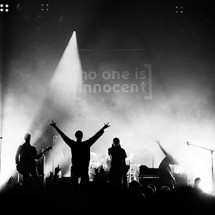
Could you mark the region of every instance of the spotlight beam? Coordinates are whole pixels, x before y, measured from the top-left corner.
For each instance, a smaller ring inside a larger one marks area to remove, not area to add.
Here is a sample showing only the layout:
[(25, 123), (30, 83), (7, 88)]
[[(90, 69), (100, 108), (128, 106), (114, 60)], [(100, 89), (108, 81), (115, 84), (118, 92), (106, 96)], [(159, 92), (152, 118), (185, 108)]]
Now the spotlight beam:
[[(24, 92), (25, 95), (21, 95), (17, 92), (13, 91), (14, 87), (11, 79), (8, 79), (8, 91), (4, 96), (4, 119), (1, 120), (3, 132), (0, 136), (4, 136), (4, 141), (0, 141), (0, 163), (1, 167), (0, 186), (2, 186), (14, 172), (14, 158), (16, 150), (19, 144), (21, 144), (22, 136), (26, 131), (31, 132), (33, 137), (32, 144), (40, 148), (45, 148), (44, 144), (49, 143), (54, 134), (50, 128), (49, 124), (51, 119), (59, 120), (63, 123), (71, 119), (71, 108), (74, 104), (75, 100), (72, 100), (74, 92), (81, 86), (81, 68), (77, 43), (76, 32), (73, 32), (69, 42), (48, 85), (47, 90), (42, 99), (40, 98), (36, 101), (30, 96), (28, 91)], [(32, 100), (36, 105), (31, 108)], [(30, 81), (33, 79), (25, 79)], [(14, 139), (16, 139), (16, 143), (14, 143)], [(12, 73), (14, 71), (8, 71)], [(27, 81), (25, 84), (28, 85)], [(0, 106), (2, 106), (2, 101)]]

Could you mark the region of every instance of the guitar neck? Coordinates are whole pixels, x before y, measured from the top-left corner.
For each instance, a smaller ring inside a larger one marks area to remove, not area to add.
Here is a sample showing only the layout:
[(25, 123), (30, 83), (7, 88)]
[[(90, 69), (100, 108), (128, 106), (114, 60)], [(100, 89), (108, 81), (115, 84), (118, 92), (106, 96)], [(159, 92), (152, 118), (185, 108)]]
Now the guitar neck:
[(47, 148), (43, 151), (40, 153), (39, 154), (37, 157), (40, 158), (47, 152), (52, 148), (50, 147)]

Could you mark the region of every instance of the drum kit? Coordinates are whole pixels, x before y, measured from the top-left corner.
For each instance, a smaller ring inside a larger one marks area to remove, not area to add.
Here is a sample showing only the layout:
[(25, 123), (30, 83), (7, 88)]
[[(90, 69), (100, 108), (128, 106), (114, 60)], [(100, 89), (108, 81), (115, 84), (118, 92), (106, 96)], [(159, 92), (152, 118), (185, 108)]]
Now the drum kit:
[[(89, 167), (89, 177), (91, 181), (100, 180), (108, 180), (108, 176), (111, 164), (111, 160), (109, 156), (107, 155), (101, 155), (99, 159), (97, 155), (97, 154), (93, 152), (91, 152), (91, 154), (94, 159), (91, 159)], [(129, 169), (125, 172), (127, 173), (126, 176), (129, 182), (130, 182), (133, 180), (137, 180), (138, 178), (138, 170), (140, 165), (136, 164), (135, 165), (132, 161), (131, 163), (131, 159), (126, 159), (126, 167)], [(96, 160), (98, 161), (95, 161)]]
[[(105, 155), (102, 156), (101, 154), (100, 158), (95, 157), (96, 153), (92, 153), (91, 151), (91, 155), (94, 155), (94, 160), (93, 158), (90, 162), (89, 169), (89, 177), (91, 181), (93, 181), (99, 178), (106, 178), (106, 180), (110, 169), (110, 160), (109, 156)], [(95, 159), (96, 158), (98, 159)], [(98, 161), (95, 161), (96, 160)]]

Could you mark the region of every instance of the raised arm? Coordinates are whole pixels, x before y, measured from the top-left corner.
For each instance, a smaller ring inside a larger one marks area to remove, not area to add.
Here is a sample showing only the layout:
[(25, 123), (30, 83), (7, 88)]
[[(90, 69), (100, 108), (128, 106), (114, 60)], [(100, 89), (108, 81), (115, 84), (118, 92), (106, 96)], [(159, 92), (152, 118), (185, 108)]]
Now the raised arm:
[(104, 124), (104, 126), (99, 130), (103, 130), (103, 132), (106, 128), (110, 127), (109, 121), (108, 123)]
[(94, 135), (88, 140), (90, 145), (90, 146), (94, 144), (102, 135), (104, 132), (104, 130), (108, 128), (109, 127), (110, 127), (109, 121), (108, 123), (104, 124), (104, 126)]
[(160, 141), (156, 140), (158, 141), (156, 141), (159, 146), (161, 150), (165, 155), (167, 157), (171, 156), (170, 155), (170, 154), (166, 152), (166, 151), (160, 143)]
[(56, 124), (57, 123), (52, 120), (52, 123), (50, 124), (54, 129), (55, 127), (55, 129), (63, 139), (65, 142), (65, 143), (69, 145), (70, 142), (71, 144), (71, 139), (65, 134), (60, 130)]

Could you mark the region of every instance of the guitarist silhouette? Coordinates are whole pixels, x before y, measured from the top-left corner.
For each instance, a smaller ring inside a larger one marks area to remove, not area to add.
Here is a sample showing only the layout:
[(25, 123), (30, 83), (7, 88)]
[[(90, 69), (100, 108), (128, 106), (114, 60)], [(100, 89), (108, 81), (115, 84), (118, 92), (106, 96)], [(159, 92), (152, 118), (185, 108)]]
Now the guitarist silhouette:
[(18, 147), (15, 158), (16, 166), (17, 171), (22, 175), (23, 179), (22, 184), (24, 188), (34, 188), (38, 186), (39, 184), (39, 178), (37, 168), (36, 161), (43, 157), (44, 154), (51, 149), (51, 145), (50, 147), (48, 147), (40, 153), (37, 153), (37, 151), (36, 147), (31, 145), (30, 140), (31, 142), (31, 135), (30, 133), (26, 133), (24, 137), (25, 142), (23, 144)]

